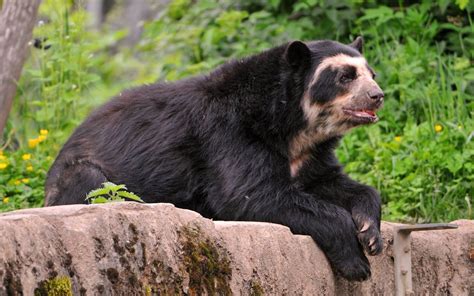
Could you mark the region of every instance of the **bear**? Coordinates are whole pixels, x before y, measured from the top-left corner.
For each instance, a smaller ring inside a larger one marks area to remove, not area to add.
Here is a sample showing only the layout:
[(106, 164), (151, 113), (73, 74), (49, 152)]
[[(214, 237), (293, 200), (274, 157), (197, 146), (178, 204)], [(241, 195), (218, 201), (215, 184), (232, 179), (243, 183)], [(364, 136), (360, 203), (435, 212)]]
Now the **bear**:
[(85, 203), (87, 193), (108, 181), (118, 184), (124, 184), (146, 202), (155, 203), (164, 202), (195, 211), (206, 217), (221, 220), (272, 222), (288, 226), (294, 234), (310, 235), (325, 254), (335, 273), (349, 280), (361, 281), (370, 277), (370, 267), (366, 255), (378, 255), (384, 246), (380, 235), (381, 201), (379, 193), (373, 188), (350, 179), (337, 159), (334, 151), (343, 135), (352, 128), (378, 122), (376, 112), (383, 104), (384, 94), (375, 80), (375, 73), (363, 56), (363, 39), (359, 36), (349, 45), (330, 40), (292, 41), (246, 58), (229, 61), (207, 74), (169, 83), (157, 83), (126, 90), (96, 110), (76, 129), (60, 151), (48, 173), (45, 188), (45, 206)]

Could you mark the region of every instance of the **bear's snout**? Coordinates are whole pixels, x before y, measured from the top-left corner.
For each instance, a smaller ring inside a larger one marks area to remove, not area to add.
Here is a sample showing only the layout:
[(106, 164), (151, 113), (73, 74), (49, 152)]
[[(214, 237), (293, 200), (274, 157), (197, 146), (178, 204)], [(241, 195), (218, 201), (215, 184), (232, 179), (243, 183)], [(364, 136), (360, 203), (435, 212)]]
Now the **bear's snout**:
[(382, 90), (379, 88), (378, 88), (367, 92), (368, 97), (371, 99), (377, 101), (375, 102), (379, 102), (384, 99), (384, 94)]

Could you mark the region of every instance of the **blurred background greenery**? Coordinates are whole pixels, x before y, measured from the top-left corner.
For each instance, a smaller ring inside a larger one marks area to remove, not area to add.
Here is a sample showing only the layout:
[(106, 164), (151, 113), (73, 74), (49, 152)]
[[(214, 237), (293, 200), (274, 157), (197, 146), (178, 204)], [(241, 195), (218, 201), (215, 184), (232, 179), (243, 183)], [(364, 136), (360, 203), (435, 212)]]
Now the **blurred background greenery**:
[(127, 87), (167, 80), (171, 81), (206, 72), (227, 60), (252, 54), (290, 40), (332, 39), (347, 43), (360, 34), (366, 39), (365, 56), (378, 73), (378, 80), (386, 95), (386, 105), (380, 113), (381, 121), (375, 125), (354, 130), (346, 136), (337, 152), (347, 171), (353, 178), (376, 187), (383, 196), (383, 220), (416, 222), (447, 221), (463, 218), (473, 219), (474, 149), (473, 138), (474, 132), (474, 26), (471, 13), (474, 9), (473, 0), (411, 1), (317, 0), (296, 1), (284, 0), (239, 0), (105, 1), (103, 9), (97, 13), (84, 1), (44, 0), (40, 7), (40, 19), (33, 34), (48, 50), (31, 47), (30, 57), (24, 68), (0, 152), (0, 211), (41, 206), (44, 198), (43, 187), (46, 173), (59, 149), (73, 130), (92, 109)]

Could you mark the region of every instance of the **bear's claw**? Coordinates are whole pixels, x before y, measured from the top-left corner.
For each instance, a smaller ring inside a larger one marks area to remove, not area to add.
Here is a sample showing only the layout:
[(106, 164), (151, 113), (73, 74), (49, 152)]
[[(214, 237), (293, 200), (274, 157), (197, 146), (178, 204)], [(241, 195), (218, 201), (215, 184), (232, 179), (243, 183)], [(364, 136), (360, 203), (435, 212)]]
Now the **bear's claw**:
[(357, 236), (358, 236), (359, 241), (364, 248), (367, 253), (372, 256), (377, 255), (381, 253), (383, 248), (383, 241), (380, 232), (374, 223), (365, 222), (363, 226), (359, 232)]

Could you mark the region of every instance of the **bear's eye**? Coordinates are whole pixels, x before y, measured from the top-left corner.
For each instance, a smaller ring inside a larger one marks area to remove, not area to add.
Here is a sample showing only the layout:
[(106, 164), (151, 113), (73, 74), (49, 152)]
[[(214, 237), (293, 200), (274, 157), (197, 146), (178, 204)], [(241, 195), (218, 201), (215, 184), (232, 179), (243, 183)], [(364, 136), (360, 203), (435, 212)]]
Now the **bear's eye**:
[(354, 80), (354, 76), (349, 74), (343, 74), (340, 78), (340, 82), (343, 83), (348, 83), (353, 81)]
[(346, 66), (344, 66), (340, 71), (340, 77), (339, 79), (340, 83), (349, 83), (356, 79), (357, 75), (357, 70), (354, 66), (348, 65)]

